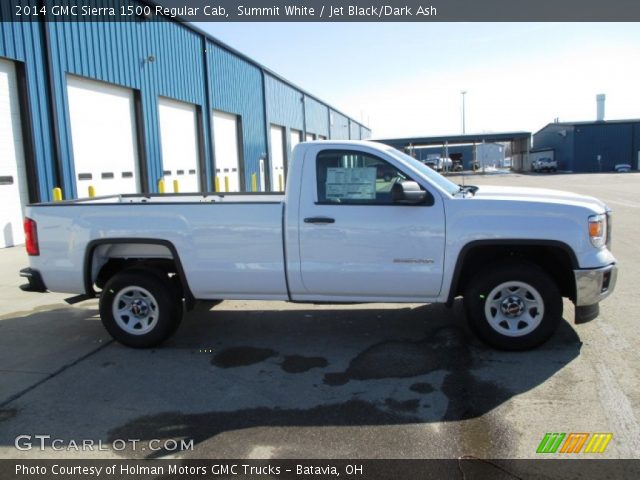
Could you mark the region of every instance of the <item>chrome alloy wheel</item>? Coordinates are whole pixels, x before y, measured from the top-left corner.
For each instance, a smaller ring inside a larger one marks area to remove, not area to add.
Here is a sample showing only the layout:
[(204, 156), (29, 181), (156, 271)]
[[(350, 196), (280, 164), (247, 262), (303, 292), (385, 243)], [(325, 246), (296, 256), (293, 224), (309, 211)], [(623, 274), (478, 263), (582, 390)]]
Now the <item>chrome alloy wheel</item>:
[(114, 300), (112, 310), (114, 319), (119, 327), (127, 333), (134, 335), (143, 335), (154, 329), (158, 321), (159, 314), (157, 301), (149, 291), (141, 287), (135, 286), (130, 286), (119, 291)]
[(539, 292), (529, 284), (516, 281), (509, 281), (496, 286), (487, 296), (485, 304), (485, 315), (488, 322), (493, 329), (503, 335), (511, 337), (519, 337), (530, 333), (538, 327), (544, 316), (544, 303)]

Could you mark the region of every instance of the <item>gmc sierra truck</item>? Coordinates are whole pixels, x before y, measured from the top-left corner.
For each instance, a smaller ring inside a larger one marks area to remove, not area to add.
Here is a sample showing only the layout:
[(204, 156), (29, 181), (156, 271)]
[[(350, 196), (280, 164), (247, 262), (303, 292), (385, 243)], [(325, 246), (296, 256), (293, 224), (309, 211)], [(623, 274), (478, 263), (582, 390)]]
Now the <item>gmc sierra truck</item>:
[(361, 141), (318, 141), (296, 145), (289, 168), (285, 194), (250, 194), (236, 193), (121, 195), (29, 205), (26, 210), (25, 229), (30, 266), (20, 272), (30, 282), (22, 290), (67, 292), (75, 295), (69, 303), (97, 296), (104, 328), (119, 342), (132, 347), (157, 346), (175, 331), (184, 313), (197, 302), (230, 299), (280, 300), (304, 303), (405, 302), (453, 304), (455, 297), (463, 296), (469, 325), (483, 341), (499, 349), (521, 350), (534, 347), (549, 339), (563, 316), (563, 296), (576, 304), (576, 323), (596, 318), (599, 304), (616, 286), (617, 264), (611, 250), (611, 213), (600, 200), (571, 193), (533, 188), (459, 186), (408, 155), (385, 145)]

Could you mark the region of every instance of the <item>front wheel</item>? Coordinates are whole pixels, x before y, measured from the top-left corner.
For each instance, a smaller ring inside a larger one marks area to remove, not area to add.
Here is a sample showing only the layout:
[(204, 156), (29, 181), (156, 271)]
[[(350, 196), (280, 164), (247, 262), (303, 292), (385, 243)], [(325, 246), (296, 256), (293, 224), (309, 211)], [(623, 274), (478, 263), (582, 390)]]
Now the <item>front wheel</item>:
[(535, 265), (526, 263), (520, 263), (500, 266), (488, 272), (479, 273), (470, 283), (466, 290), (464, 298), (469, 324), (481, 340), (496, 348), (506, 350), (526, 350), (537, 346), (548, 340), (556, 329), (562, 316), (562, 296), (554, 280), (544, 271)]
[(146, 348), (156, 346), (173, 334), (180, 322), (182, 315), (182, 305), (168, 277), (164, 278), (154, 273), (137, 270), (121, 272), (113, 277), (106, 283), (101, 295), (99, 308), (102, 322), (106, 329), (113, 338), (124, 345), (136, 348)]

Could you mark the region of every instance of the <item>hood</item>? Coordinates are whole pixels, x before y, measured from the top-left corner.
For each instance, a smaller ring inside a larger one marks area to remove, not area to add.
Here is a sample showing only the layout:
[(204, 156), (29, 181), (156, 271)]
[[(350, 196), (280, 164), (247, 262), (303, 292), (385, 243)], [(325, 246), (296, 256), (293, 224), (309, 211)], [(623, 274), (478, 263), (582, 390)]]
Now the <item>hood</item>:
[(473, 198), (489, 200), (500, 200), (525, 201), (542, 203), (561, 204), (565, 205), (569, 204), (589, 208), (600, 213), (606, 210), (606, 204), (596, 198), (565, 191), (539, 188), (519, 187), (489, 186), (480, 185), (476, 193)]

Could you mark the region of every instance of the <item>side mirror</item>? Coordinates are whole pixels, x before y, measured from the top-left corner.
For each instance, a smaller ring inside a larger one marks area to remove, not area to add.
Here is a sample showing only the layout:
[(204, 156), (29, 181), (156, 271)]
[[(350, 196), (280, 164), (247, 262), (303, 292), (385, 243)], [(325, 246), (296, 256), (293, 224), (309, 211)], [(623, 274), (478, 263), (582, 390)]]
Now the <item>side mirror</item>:
[(426, 202), (427, 196), (427, 192), (420, 187), (419, 184), (413, 181), (405, 181), (401, 182), (398, 182), (394, 184), (391, 190), (392, 201), (395, 203), (406, 204), (422, 204)]

